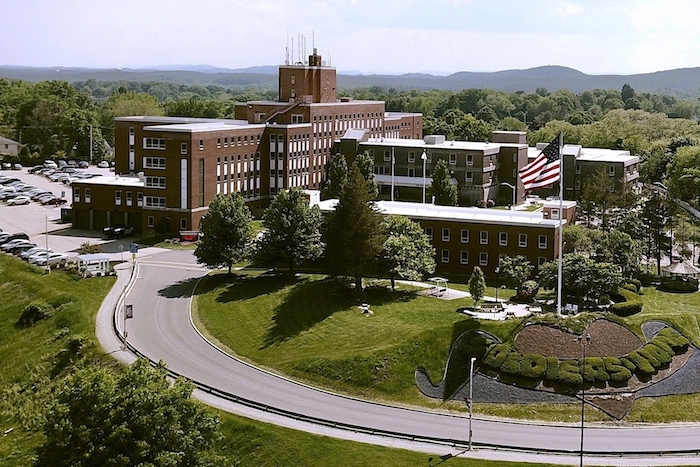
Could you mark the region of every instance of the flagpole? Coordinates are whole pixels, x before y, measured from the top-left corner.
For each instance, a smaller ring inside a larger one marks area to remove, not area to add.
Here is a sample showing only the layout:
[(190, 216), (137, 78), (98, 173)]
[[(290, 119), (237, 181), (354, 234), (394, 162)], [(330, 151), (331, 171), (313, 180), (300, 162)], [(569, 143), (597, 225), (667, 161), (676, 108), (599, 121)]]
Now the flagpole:
[(392, 147), (391, 150), (391, 180), (391, 193), (390, 200), (394, 202), (394, 172), (395, 162), (394, 151), (394, 147)]
[(563, 132), (560, 132), (558, 144), (560, 163), (559, 172), (560, 170), (559, 185), (559, 228), (558, 251), (558, 267), (557, 290), (557, 314), (562, 315), (562, 298), (563, 276), (563, 204), (564, 184), (563, 175), (564, 175), (562, 154), (563, 144)]

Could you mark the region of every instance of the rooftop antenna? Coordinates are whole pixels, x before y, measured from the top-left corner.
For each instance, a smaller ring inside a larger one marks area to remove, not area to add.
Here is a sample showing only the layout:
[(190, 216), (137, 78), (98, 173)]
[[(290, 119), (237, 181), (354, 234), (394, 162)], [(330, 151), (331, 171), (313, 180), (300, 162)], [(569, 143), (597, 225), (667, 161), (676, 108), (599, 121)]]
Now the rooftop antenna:
[(287, 30), (287, 37), (285, 51), (285, 65), (289, 65), (289, 57), (290, 59), (289, 52), (289, 34)]

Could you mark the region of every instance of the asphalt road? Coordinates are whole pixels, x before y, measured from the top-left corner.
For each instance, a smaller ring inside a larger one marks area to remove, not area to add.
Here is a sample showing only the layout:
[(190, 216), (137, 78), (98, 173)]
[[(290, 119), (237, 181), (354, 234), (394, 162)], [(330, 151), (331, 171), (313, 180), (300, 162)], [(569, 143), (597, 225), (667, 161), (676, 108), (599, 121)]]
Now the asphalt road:
[[(441, 438), (466, 442), (469, 422), (465, 416), (393, 407), (340, 396), (308, 387), (255, 368), (224, 354), (204, 340), (191, 324), (189, 312), (190, 296), (197, 282), (208, 271), (196, 268), (183, 252), (170, 252), (155, 256), (140, 264), (138, 277), (125, 302), (134, 305), (134, 319), (128, 320), (128, 337), (130, 344), (153, 361), (163, 360), (171, 370), (192, 380), (255, 402), (308, 417), (376, 430), (400, 433), (406, 437)], [(700, 450), (700, 427), (696, 424), (632, 427), (586, 426), (584, 450), (589, 454), (618, 453), (634, 454)], [(501, 446), (510, 448), (577, 453), (580, 446), (580, 425), (560, 426), (478, 419), (473, 420), (473, 441), (476, 446)]]

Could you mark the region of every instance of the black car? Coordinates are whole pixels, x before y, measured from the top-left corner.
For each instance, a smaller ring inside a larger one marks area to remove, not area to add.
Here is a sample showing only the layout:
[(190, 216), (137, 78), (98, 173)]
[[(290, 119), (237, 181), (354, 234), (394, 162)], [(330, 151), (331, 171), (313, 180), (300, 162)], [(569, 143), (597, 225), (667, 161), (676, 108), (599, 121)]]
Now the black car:
[(103, 229), (103, 236), (108, 239), (113, 238), (119, 238), (132, 235), (134, 230), (133, 227), (120, 225), (114, 226), (108, 226)]
[(4, 233), (0, 233), (0, 245), (4, 244), (16, 239), (24, 239), (29, 240), (29, 238), (27, 234), (22, 232), (11, 234), (13, 233), (2, 232)]

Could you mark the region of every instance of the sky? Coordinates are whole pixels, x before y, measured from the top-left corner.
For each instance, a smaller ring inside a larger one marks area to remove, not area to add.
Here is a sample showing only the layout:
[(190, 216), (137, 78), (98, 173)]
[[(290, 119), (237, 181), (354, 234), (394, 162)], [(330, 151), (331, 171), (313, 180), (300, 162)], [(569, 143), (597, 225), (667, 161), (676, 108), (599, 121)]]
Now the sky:
[(225, 68), (241, 68), (284, 64), (288, 53), (290, 60), (299, 61), (299, 36), (305, 37), (307, 56), (315, 45), (324, 60), (339, 70), (369, 73), (419, 73), (448, 74), (460, 71), (494, 71), (552, 65), (568, 66), (588, 74), (633, 74), (700, 66), (700, 0), (253, 0), (0, 0), (3, 22), (0, 50), (0, 65), (111, 68), (143, 68), (166, 65), (208, 65)]

